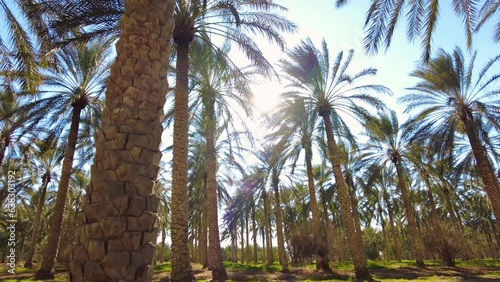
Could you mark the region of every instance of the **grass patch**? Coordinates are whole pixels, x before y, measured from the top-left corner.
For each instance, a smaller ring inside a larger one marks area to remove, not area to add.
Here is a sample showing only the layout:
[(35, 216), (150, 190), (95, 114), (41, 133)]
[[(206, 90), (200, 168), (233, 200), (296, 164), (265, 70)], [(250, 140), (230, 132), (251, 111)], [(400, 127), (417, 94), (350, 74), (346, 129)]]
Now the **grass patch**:
[(456, 265), (459, 267), (467, 268), (468, 267), (482, 267), (495, 268), (499, 268), (500, 266), (500, 259), (475, 259), (473, 260), (467, 260), (465, 261), (457, 260)]
[(266, 265), (262, 263), (254, 264), (243, 264), (232, 262), (226, 262), (228, 261), (224, 262), (224, 267), (228, 270), (252, 271), (263, 271), (272, 272), (279, 271), (282, 267), (278, 264), (280, 263), (275, 262), (270, 266), (266, 266)]
[(153, 271), (156, 272), (171, 272), (172, 269), (171, 262), (166, 262), (168, 263), (165, 263), (153, 266)]

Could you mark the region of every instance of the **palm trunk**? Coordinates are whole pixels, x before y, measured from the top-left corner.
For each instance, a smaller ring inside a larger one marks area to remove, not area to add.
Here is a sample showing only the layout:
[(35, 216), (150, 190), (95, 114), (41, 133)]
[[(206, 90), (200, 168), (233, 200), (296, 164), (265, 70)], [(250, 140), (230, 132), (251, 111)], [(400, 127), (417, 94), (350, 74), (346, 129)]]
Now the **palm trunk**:
[(398, 262), (401, 262), (401, 253), (399, 245), (399, 242), (397, 234), (394, 223), (394, 219), (393, 215), (392, 206), (389, 200), (389, 196), (386, 191), (384, 186), (383, 191), (384, 192), (382, 192), (387, 209), (389, 220), (390, 230), (393, 242), (394, 247), (395, 257)]
[(424, 259), (424, 246), (422, 238), (420, 233), (417, 227), (413, 210), (411, 203), (410, 193), (403, 175), (403, 171), (401, 163), (399, 159), (397, 159), (395, 164), (398, 180), (399, 188), (400, 188), (406, 216), (408, 223), (408, 227), (413, 247), (413, 250), (416, 262), (417, 267), (421, 268), (425, 268)]
[(78, 136), (78, 131), (80, 120), (80, 115), (83, 107), (79, 105), (75, 105), (72, 109), (72, 117), (66, 150), (62, 166), (60, 182), (59, 182), (54, 211), (51, 221), (50, 231), (42, 262), (41, 268), (35, 273), (35, 279), (45, 280), (54, 278), (54, 275), (52, 271), (57, 253), (62, 229), (63, 219), (65, 211), (70, 180), (72, 172), (73, 162)]
[(216, 125), (214, 105), (215, 101), (215, 97), (209, 97), (209, 101), (206, 105), (208, 114), (207, 118), (206, 131), (207, 152), (206, 156), (207, 168), (207, 191), (208, 207), (209, 243), (208, 268), (212, 271), (212, 277), (213, 281), (225, 281), (227, 278), (227, 274), (223, 264), (219, 233), (218, 218), (217, 191), (217, 179), (216, 181), (217, 164), (215, 144), (215, 133)]
[(257, 245), (257, 233), (256, 222), (255, 205), (252, 205), (251, 212), (252, 212), (251, 216), (252, 222), (253, 243), (253, 260), (254, 264), (257, 264), (258, 262), (258, 257), (257, 250), (258, 252)]
[(172, 175), (172, 222), (171, 226), (172, 248), (172, 268), (171, 277), (172, 281), (189, 281), (193, 280), (189, 254), (188, 239), (188, 215), (187, 194), (188, 176), (187, 178), (188, 166), (188, 136), (189, 120), (188, 97), (189, 41), (179, 40), (177, 44), (176, 78), (175, 97), (173, 154)]
[(250, 262), (250, 256), (249, 233), (248, 212), (246, 215), (245, 221), (245, 225), (246, 241), (245, 253), (246, 255), (246, 263), (249, 264)]
[(278, 175), (273, 172), (272, 179), (273, 188), (274, 192), (275, 200), (276, 227), (277, 231), (278, 247), (279, 259), (281, 266), (281, 271), (288, 271), (288, 263), (285, 250), (284, 243), (283, 227), (282, 212), (280, 202), (279, 180)]
[(266, 254), (267, 252), (266, 261), (266, 265), (268, 266), (272, 265), (274, 261), (272, 248), (271, 241), (271, 229), (269, 220), (268, 201), (268, 196), (266, 191), (262, 191), (262, 195), (264, 207), (264, 220), (266, 239)]
[(262, 230), (262, 258), (263, 264), (264, 262), (267, 266), (266, 253), (267, 248), (266, 241), (265, 230)]
[(244, 229), (245, 231), (244, 224), (244, 220), (242, 217), (241, 222), (241, 224), (240, 229), (241, 227), (240, 234), (240, 239), (241, 247), (240, 251), (241, 255), (240, 260), (241, 258), (241, 264), (244, 264), (245, 262), (245, 252), (244, 245), (245, 247), (244, 240)]
[[(0, 145), (0, 167), (3, 167), (3, 161), (5, 156), (6, 150), (9, 145), (10, 141), (10, 138), (9, 133), (3, 132), (2, 131), (2, 135), (3, 139)], [(3, 203), (3, 198), (1, 198), (1, 203)]]
[(331, 272), (332, 271), (329, 265), (328, 250), (326, 236), (322, 235), (324, 234), (321, 230), (321, 225), (318, 205), (316, 197), (316, 191), (314, 183), (314, 179), (312, 165), (312, 152), (310, 146), (305, 146), (305, 152), (306, 166), (308, 182), (308, 186), (310, 198), (310, 204), (312, 216), (312, 230), (314, 239), (317, 257), (316, 258), (316, 270), (319, 271)]
[(236, 226), (232, 226), (234, 227), (231, 227), (231, 240), (232, 262), (237, 262), (237, 241)]
[(24, 266), (26, 268), (32, 268), (32, 262), (36, 247), (38, 237), (39, 229), (41, 222), (42, 218), (42, 214), (45, 201), (45, 197), (48, 185), (51, 180), (50, 171), (46, 171), (42, 178), (42, 184), (41, 191), (37, 205), (35, 217), (33, 220), (33, 227), (31, 237), (30, 245)]
[(342, 216), (343, 225), (347, 234), (347, 238), (354, 264), (356, 276), (357, 279), (371, 280), (371, 276), (367, 268), (367, 260), (365, 252), (364, 244), (361, 233), (356, 231), (353, 218), (351, 214), (351, 204), (349, 198), (349, 190), (345, 181), (342, 173), (340, 157), (337, 150), (337, 145), (333, 133), (333, 128), (331, 119), (328, 111), (320, 113), (324, 122), (327, 138), (329, 153), (329, 157), (333, 170), (334, 177), (337, 184), (338, 195)]
[[(154, 256), (157, 233), (154, 227), (159, 200), (155, 190), (161, 155), (160, 146), (162, 131), (163, 109), (168, 89), (166, 75), (169, 57), (170, 37), (172, 33), (174, 0), (150, 0), (146, 6), (143, 1), (131, 0), (125, 2), (125, 11), (120, 23), (120, 37), (116, 45), (117, 56), (112, 68), (107, 86), (105, 106), (102, 115), (102, 128), (96, 135), (96, 153), (91, 171), (91, 183), (86, 189), (87, 194), (82, 198), (84, 212), (80, 216), (79, 239), (71, 257), (69, 280), (74, 282), (87, 281), (151, 281), (153, 273), (152, 265)], [(179, 186), (179, 178), (183, 169), (187, 169), (187, 164), (183, 165), (176, 162), (179, 152), (174, 150), (174, 188)], [(190, 274), (189, 262), (189, 253), (186, 236), (186, 252), (181, 252), (178, 247), (173, 251), (174, 257), (180, 254), (184, 260), (187, 255), (187, 268), (182, 271)], [(185, 212), (179, 204), (177, 188), (173, 193), (172, 210)], [(185, 139), (174, 140), (175, 144), (187, 145), (187, 134)], [(186, 108), (180, 107), (175, 111), (185, 117)], [(173, 281), (190, 281), (190, 275), (187, 276)], [(174, 232), (173, 241), (179, 240), (179, 233)], [(173, 216), (174, 222), (178, 224), (178, 218)], [(182, 97), (175, 102), (182, 104)]]
[(208, 267), (208, 246), (207, 242), (208, 232), (207, 224), (208, 220), (208, 202), (207, 179), (207, 172), (204, 176), (203, 189), (204, 190), (203, 199), (202, 209), (201, 226), (199, 248), (199, 252), (200, 262), (203, 268)]
[(386, 223), (383, 216), (383, 211), (379, 201), (377, 211), (379, 215), (381, 228), (382, 228), (382, 232), (384, 245), (384, 258), (387, 262), (389, 259), (389, 255), (390, 253), (389, 249), (388, 237), (386, 229)]
[[(488, 157), (487, 152), (484, 147), (483, 147), (477, 132), (474, 127), (474, 124), (472, 115), (471, 113), (468, 117), (467, 121), (463, 121), (466, 125), (466, 131), (472, 150), (475, 159), (477, 164), (479, 175), (484, 185), (485, 190), (489, 200), (494, 214), (497, 219), (500, 219), (500, 188), (498, 179), (496, 176), (491, 163)], [(497, 220), (497, 231), (500, 230), (500, 220)]]

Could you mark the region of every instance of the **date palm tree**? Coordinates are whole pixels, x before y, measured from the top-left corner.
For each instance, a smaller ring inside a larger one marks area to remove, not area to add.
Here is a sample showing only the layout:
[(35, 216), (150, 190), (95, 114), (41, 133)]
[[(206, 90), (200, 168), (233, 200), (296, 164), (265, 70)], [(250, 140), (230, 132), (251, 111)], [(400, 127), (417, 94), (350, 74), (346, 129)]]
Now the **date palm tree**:
[(495, 217), (500, 217), (500, 186), (486, 149), (483, 144), (491, 132), (490, 128), (496, 131), (500, 129), (500, 118), (497, 113), (500, 109), (497, 97), (500, 92), (496, 83), (500, 80), (500, 75), (495, 72), (495, 67), (500, 60), (500, 55), (497, 55), (488, 61), (482, 69), (476, 73), (474, 67), (475, 53), (467, 63), (462, 51), (457, 46), (451, 54), (441, 49), (435, 57), (431, 58), (428, 64), (419, 66), (410, 74), (419, 80), (416, 85), (407, 90), (411, 92), (398, 100), (408, 105), (406, 111), (416, 113), (407, 123), (415, 136), (413, 140), (433, 140), (435, 150), (442, 156), (449, 156), (453, 147), (456, 143), (458, 135), (466, 136), (470, 145), (482, 183), (492, 207)]
[[(109, 54), (107, 44), (93, 44), (64, 48), (56, 56), (59, 63), (59, 68), (53, 68), (48, 70), (44, 77), (44, 84), (47, 88), (40, 90), (41, 98), (27, 104), (20, 108), (20, 112), (26, 112), (30, 116), (40, 122), (50, 126), (51, 136), (64, 136), (67, 140), (66, 149), (61, 170), (61, 174), (53, 216), (51, 222), (51, 228), (41, 267), (36, 274), (37, 279), (46, 279), (53, 276), (52, 270), (60, 239), (64, 213), (66, 208), (68, 190), (73, 167), (73, 162), (78, 143), (82, 136), (81, 132), (89, 132), (98, 127), (98, 123), (101, 116), (102, 103), (100, 97), (103, 92), (109, 69), (106, 58)], [(78, 130), (81, 125), (83, 130)]]
[(282, 151), (287, 154), (286, 158), (292, 159), (292, 166), (295, 167), (302, 151), (305, 152), (305, 159), (311, 210), (312, 216), (312, 227), (316, 246), (313, 246), (317, 254), (316, 269), (324, 271), (331, 272), (329, 265), (328, 254), (325, 235), (322, 231), (316, 192), (314, 181), (312, 163), (314, 139), (317, 135), (318, 120), (316, 115), (311, 115), (306, 106), (303, 99), (287, 99), (284, 97), (283, 101), (272, 116), (270, 125), (275, 129), (273, 133), (269, 135), (269, 138), (278, 139), (278, 143), (285, 144), (287, 148)]
[[(187, 225), (188, 227), (187, 212), (188, 137), (189, 121), (188, 94), (189, 86), (188, 72), (191, 68), (189, 62), (189, 47), (196, 36), (213, 48), (218, 49), (208, 35), (214, 35), (226, 38), (237, 45), (254, 65), (258, 66), (263, 73), (268, 74), (273, 73), (273, 69), (251, 37), (246, 34), (250, 32), (264, 35), (267, 39), (283, 48), (285, 44), (281, 32), (292, 32), (296, 30), (296, 25), (272, 11), (286, 11), (284, 7), (267, 0), (229, 2), (218, 0), (205, 1), (195, 0), (176, 0), (174, 10), (175, 27), (173, 31), (173, 41), (175, 45), (176, 64), (175, 68), (176, 78), (174, 94), (175, 98), (173, 156), (172, 166), (176, 168), (172, 173), (172, 254), (172, 279), (176, 281), (187, 281), (192, 279), (189, 256)], [(93, 26), (90, 32), (83, 31), (74, 40), (81, 40), (94, 34), (107, 38), (118, 33), (117, 19), (124, 8), (121, 1), (108, 2), (105, 9), (106, 13), (102, 13), (102, 8), (93, 1), (76, 1), (62, 0), (45, 8), (51, 11), (56, 7), (63, 11), (59, 21), (55, 21), (60, 34), (65, 34), (68, 30), (77, 29), (87, 26)]]
[(41, 173), (40, 177), (41, 181), (40, 193), (36, 207), (35, 216), (33, 219), (33, 224), (29, 249), (25, 261), (24, 267), (30, 268), (33, 266), (32, 261), (36, 249), (42, 217), (43, 210), (45, 206), (46, 194), (49, 184), (55, 176), (55, 171), (64, 157), (64, 151), (62, 146), (58, 146), (56, 141), (47, 144), (40, 140), (36, 142), (37, 146), (32, 149), (33, 157), (38, 160), (39, 165), (33, 164), (38, 167), (38, 169)]
[(356, 277), (360, 279), (371, 279), (367, 267), (367, 263), (362, 236), (355, 228), (351, 213), (351, 206), (349, 198), (349, 190), (342, 173), (340, 159), (334, 132), (349, 132), (347, 125), (340, 113), (345, 113), (356, 117), (365, 115), (366, 111), (360, 106), (360, 102), (379, 108), (383, 108), (383, 103), (377, 98), (367, 92), (372, 91), (390, 93), (388, 89), (380, 85), (364, 84), (358, 84), (363, 78), (375, 75), (377, 70), (369, 68), (354, 74), (347, 73), (347, 69), (353, 58), (353, 49), (345, 57), (343, 52), (339, 53), (330, 69), (330, 62), (329, 52), (326, 42), (322, 41), (321, 50), (318, 50), (310, 39), (305, 39), (297, 46), (286, 52), (287, 58), (280, 61), (281, 70), (286, 74), (285, 78), (290, 82), (287, 86), (290, 90), (285, 95), (303, 97), (312, 110), (310, 114), (317, 114), (322, 118), (328, 145), (328, 157), (333, 169), (334, 176), (338, 189), (338, 196), (342, 213), (342, 217), (355, 267)]
[[(437, 0), (427, 1), (407, 1), (401, 0), (395, 1), (381, 0), (372, 0), (366, 16), (365, 27), (368, 30), (364, 40), (365, 49), (370, 53), (377, 53), (381, 46), (387, 50), (390, 46), (395, 29), (401, 17), (405, 17), (407, 29), (406, 34), (409, 41), (420, 39), (422, 47), (422, 58), (426, 63), (430, 59), (432, 47), (432, 41), (439, 18), (442, 1)], [(484, 23), (498, 13), (500, 5), (497, 1), (483, 0), (485, 1), (452, 1), (452, 5), (455, 13), (463, 21), (468, 48), (472, 47), (473, 33), (480, 29)], [(497, 21), (493, 37), (496, 42), (500, 41), (500, 21)], [(347, 4), (350, 0), (335, 0), (335, 6), (339, 8)]]
[(194, 90), (198, 95), (196, 104), (200, 104), (202, 108), (203, 123), (205, 131), (204, 136), (206, 143), (206, 183), (209, 236), (208, 268), (212, 271), (213, 281), (223, 281), (227, 279), (227, 274), (224, 268), (220, 243), (218, 223), (217, 185), (217, 173), (218, 169), (216, 139), (223, 133), (216, 130), (225, 131), (226, 136), (233, 136), (226, 141), (229, 142), (238, 140), (238, 135), (231, 135), (230, 131), (235, 132), (233, 116), (241, 116), (235, 110), (237, 106), (249, 117), (251, 113), (251, 94), (248, 77), (239, 69), (226, 59), (225, 54), (229, 52), (229, 45), (224, 45), (220, 51), (215, 51), (203, 41), (194, 41), (191, 47), (192, 54), (191, 58), (192, 70), (191, 81), (194, 86)]
[(416, 222), (408, 185), (408, 172), (405, 167), (405, 162), (408, 162), (408, 144), (409, 137), (407, 132), (401, 130), (396, 114), (393, 110), (388, 113), (384, 112), (380, 113), (377, 117), (371, 118), (365, 123), (366, 133), (369, 139), (363, 151), (363, 159), (375, 164), (380, 164), (379, 169), (386, 169), (396, 172), (398, 187), (400, 191), (404, 205), (406, 218), (408, 223), (408, 229), (411, 237), (415, 259), (418, 267), (425, 267), (424, 262), (424, 244)]

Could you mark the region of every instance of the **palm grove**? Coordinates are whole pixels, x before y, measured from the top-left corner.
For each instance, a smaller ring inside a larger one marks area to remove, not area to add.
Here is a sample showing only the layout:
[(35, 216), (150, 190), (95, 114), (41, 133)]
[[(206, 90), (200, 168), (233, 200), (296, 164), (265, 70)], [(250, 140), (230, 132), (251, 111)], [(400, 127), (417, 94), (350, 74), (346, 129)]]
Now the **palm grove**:
[[(375, 83), (377, 70), (368, 66), (352, 72), (353, 49), (331, 54), (326, 41), (314, 42), (306, 37), (297, 46), (286, 46), (283, 35), (294, 33), (298, 27), (284, 16), (287, 8), (271, 1), (140, 1), (2, 1), (1, 12), (7, 27), (0, 41), (1, 88), (0, 157), (3, 172), (15, 171), (17, 253), (27, 267), (37, 266), (36, 279), (51, 279), (55, 261), (68, 264), (72, 281), (151, 281), (153, 262), (172, 261), (171, 281), (193, 281), (192, 260), (211, 270), (215, 282), (228, 279), (223, 260), (272, 264), (276, 260), (286, 272), (290, 263), (316, 262), (316, 269), (329, 272), (333, 263), (352, 259), (357, 279), (369, 279), (367, 259), (413, 259), (418, 267), (425, 267), (424, 259), (439, 258), (451, 266), (456, 258), (499, 257), (500, 188), (494, 162), (498, 162), (499, 137), (498, 54), (493, 54), (485, 65), (476, 65), (474, 51), (457, 49), (430, 52), (433, 32), (438, 16), (439, 0), (417, 4), (374, 0), (367, 14), (365, 46), (370, 53), (389, 46), (398, 17), (405, 18), (409, 40), (422, 39), (423, 58), (410, 75), (417, 80), (398, 101), (411, 117), (404, 123), (382, 101), (392, 94), (388, 87)], [(253, 116), (251, 81), (279, 75), (283, 88), (278, 106), (266, 117)], [(474, 33), (497, 12), (498, 4), (488, 0), (479, 4), (452, 1), (457, 15), (463, 19), (467, 42), (472, 50)], [(254, 37), (261, 36), (285, 50), (285, 57), (274, 66), (264, 56)], [(269, 134), (257, 145), (245, 123), (249, 118), (267, 128)], [(240, 65), (228, 56), (232, 47), (247, 57), (248, 65)], [(350, 131), (353, 119), (362, 126), (362, 139)], [(7, 204), (8, 193), (5, 179), (0, 196), (3, 205)], [(7, 244), (2, 244), (2, 260), (6, 260)], [(3, 243), (9, 235), (4, 227), (1, 234)], [(331, 6), (345, 6), (347, 1), (338, 1)], [(6, 215), (2, 215), (2, 227), (7, 225)], [(220, 246), (223, 239), (231, 243), (226, 247)], [(164, 244), (167, 237), (171, 238), (171, 247)], [(173, 156), (164, 161), (161, 154)], [(494, 42), (499, 39), (497, 27)]]

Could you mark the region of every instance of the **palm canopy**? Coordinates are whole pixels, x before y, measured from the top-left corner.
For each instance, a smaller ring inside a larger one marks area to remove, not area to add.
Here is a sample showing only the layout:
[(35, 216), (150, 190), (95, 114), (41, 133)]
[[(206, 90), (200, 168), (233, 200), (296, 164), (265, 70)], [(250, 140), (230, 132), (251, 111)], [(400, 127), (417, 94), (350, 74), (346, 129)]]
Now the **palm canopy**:
[(407, 105), (406, 112), (416, 112), (415, 116), (406, 123), (413, 132), (415, 140), (426, 140), (431, 136), (436, 152), (449, 153), (457, 137), (456, 133), (465, 133), (467, 124), (472, 124), (480, 134), (480, 136), (489, 136), (490, 126), (495, 130), (500, 130), (500, 118), (498, 114), (500, 107), (498, 97), (500, 90), (495, 84), (500, 78), (500, 73), (491, 73), (495, 71), (494, 67), (500, 60), (499, 54), (488, 61), (480, 71), (476, 73), (474, 67), (476, 54), (471, 57), (468, 65), (461, 50), (457, 46), (451, 54), (441, 49), (436, 56), (426, 65), (421, 65), (410, 75), (420, 80), (415, 86), (407, 89), (411, 92), (398, 100)]
[(346, 56), (343, 51), (338, 54), (335, 60), (331, 66), (328, 47), (324, 39), (321, 44), (321, 50), (317, 49), (309, 37), (297, 46), (286, 52), (287, 58), (280, 61), (280, 66), (289, 82), (287, 86), (289, 90), (282, 95), (293, 97), (302, 97), (305, 103), (309, 105), (311, 110), (321, 116), (326, 115), (331, 116), (335, 129), (346, 137), (352, 139), (352, 135), (342, 114), (358, 119), (367, 115), (367, 111), (360, 103), (367, 104), (379, 109), (385, 108), (384, 103), (378, 98), (373, 96), (370, 92), (376, 92), (390, 94), (390, 90), (382, 85), (374, 84), (359, 84), (360, 80), (375, 75), (377, 70), (373, 68), (367, 68), (353, 74), (347, 72), (353, 58), (354, 50), (350, 50)]
[[(284, 49), (286, 41), (282, 38), (282, 32), (293, 32), (298, 28), (295, 24), (277, 13), (287, 11), (285, 7), (268, 0), (242, 1), (231, 1), (211, 0), (207, 1), (193, 0), (177, 0), (174, 12), (174, 18), (175, 24), (174, 39), (177, 43), (176, 36), (186, 36), (186, 40), (190, 41), (197, 36), (217, 49), (211, 40), (211, 36), (226, 38), (237, 45), (250, 61), (261, 67), (267, 73), (272, 72), (272, 66), (264, 57), (261, 51), (249, 34), (261, 35)], [(59, 37), (64, 39), (63, 44), (94, 38), (105, 38), (111, 41), (117, 38), (119, 34), (119, 24), (124, 8), (123, 1), (107, 1), (104, 6), (101, 2), (90, 1), (58, 0), (42, 5), (43, 9), (51, 14), (57, 13), (59, 17), (52, 21), (51, 26)], [(68, 37), (68, 30), (81, 30), (76, 36)]]
[[(364, 46), (368, 53), (377, 53), (382, 46), (387, 50), (391, 44), (393, 35), (397, 25), (401, 18), (405, 16), (406, 24), (406, 35), (409, 42), (420, 38), (422, 47), (422, 59), (426, 62), (430, 59), (430, 55), (432, 48), (432, 41), (436, 28), (440, 14), (440, 0), (426, 1), (410, 1), (400, 0), (396, 1), (376, 0), (372, 0), (366, 15), (365, 26), (367, 33), (364, 40)], [(466, 35), (467, 45), (470, 48), (472, 44), (473, 33), (480, 29), (486, 21), (493, 17), (498, 12), (500, 5), (498, 1), (485, 0), (483, 1), (460, 1), (454, 0), (451, 4), (455, 13), (463, 22)], [(500, 42), (500, 21), (497, 21), (493, 37), (495, 41)], [(339, 8), (347, 4), (349, 0), (335, 0), (336, 7)]]

